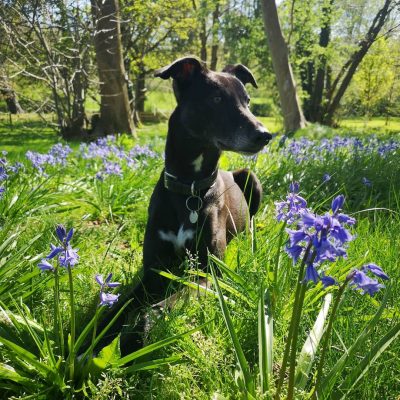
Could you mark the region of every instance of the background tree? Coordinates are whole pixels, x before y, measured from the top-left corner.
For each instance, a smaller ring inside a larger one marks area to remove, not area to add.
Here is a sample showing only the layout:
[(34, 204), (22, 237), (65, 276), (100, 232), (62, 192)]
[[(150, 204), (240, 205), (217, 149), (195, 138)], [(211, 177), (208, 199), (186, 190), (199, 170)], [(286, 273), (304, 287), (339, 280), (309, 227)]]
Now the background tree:
[(42, 104), (37, 106), (38, 110), (54, 111), (57, 118), (57, 124), (64, 137), (79, 136), (84, 133), (85, 113), (84, 107), (89, 71), (89, 24), (88, 15), (77, 5), (61, 1), (40, 1), (33, 3), (16, 0), (7, 2), (0, 10), (0, 22), (7, 41), (8, 50), (5, 61), (15, 76), (22, 76), (28, 79), (30, 83), (40, 84), (45, 87)]
[(95, 136), (100, 135), (118, 133), (134, 134), (134, 127), (132, 115), (132, 110), (129, 104), (127, 78), (124, 65), (121, 39), (120, 18), (118, 0), (91, 0), (93, 22), (95, 27), (94, 38), (94, 44), (100, 84), (100, 95), (101, 99), (100, 112), (100, 117), (93, 129)]
[(130, 99), (134, 104), (135, 112), (139, 113), (144, 111), (144, 106), (146, 87), (146, 78), (151, 72), (160, 67), (163, 63), (168, 64), (174, 57), (194, 49), (194, 34), (197, 24), (193, 11), (192, 2), (188, 0), (157, 0), (150, 2), (146, 0), (127, 0), (123, 2), (122, 17), (124, 21), (130, 21), (122, 23), (122, 32), (125, 66), (133, 84), (134, 94), (131, 89)]
[(289, 61), (287, 46), (282, 34), (277, 11), (275, 0), (262, 0), (262, 4), (264, 23), (268, 43), (270, 51), (280, 97), (280, 100), (284, 122), (286, 132), (292, 132), (304, 127), (306, 122), (304, 118), (299, 100), (297, 96), (295, 83), (291, 67)]

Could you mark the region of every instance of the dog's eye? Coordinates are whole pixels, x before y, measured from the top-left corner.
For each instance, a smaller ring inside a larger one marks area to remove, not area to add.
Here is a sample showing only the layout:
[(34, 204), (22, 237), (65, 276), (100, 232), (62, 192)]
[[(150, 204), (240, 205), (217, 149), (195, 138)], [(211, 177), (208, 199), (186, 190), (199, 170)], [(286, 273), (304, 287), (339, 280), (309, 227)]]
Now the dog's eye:
[(251, 98), (249, 97), (248, 96), (246, 100), (248, 105), (249, 103), (250, 105), (250, 102)]
[(219, 96), (215, 96), (213, 99), (214, 103), (219, 104), (222, 100), (223, 99)]

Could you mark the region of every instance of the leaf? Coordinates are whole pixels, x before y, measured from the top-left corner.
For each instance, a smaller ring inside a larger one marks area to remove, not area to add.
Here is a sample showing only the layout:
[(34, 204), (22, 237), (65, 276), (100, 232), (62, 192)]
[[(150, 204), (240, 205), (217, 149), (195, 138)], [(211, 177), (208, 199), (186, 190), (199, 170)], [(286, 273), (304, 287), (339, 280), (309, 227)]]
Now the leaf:
[(149, 370), (161, 367), (162, 366), (168, 364), (175, 364), (181, 362), (183, 357), (183, 354), (178, 354), (180, 355), (175, 355), (170, 357), (159, 359), (151, 360), (146, 362), (140, 363), (136, 363), (133, 365), (124, 369), (123, 370), (124, 374), (129, 374), (133, 372), (144, 370)]
[(382, 354), (392, 342), (400, 336), (400, 323), (398, 323), (383, 337), (376, 344), (370, 351), (361, 361), (358, 365), (353, 366), (349, 374), (344, 381), (340, 386), (338, 391), (333, 393), (331, 399), (338, 399), (343, 400), (351, 390), (357, 383), (365, 374), (376, 359), (380, 357)]
[(312, 329), (309, 333), (298, 358), (296, 371), (295, 374), (295, 386), (300, 389), (304, 389), (307, 383), (309, 376), (318, 348), (320, 342), (324, 331), (324, 326), (332, 299), (332, 294), (328, 293), (325, 297), (320, 311), (314, 324)]
[(388, 285), (383, 299), (381, 305), (377, 311), (372, 319), (366, 325), (360, 334), (349, 348), (336, 363), (326, 376), (322, 380), (319, 386), (318, 391), (318, 395), (320, 399), (328, 399), (331, 392), (337, 380), (346, 366), (348, 361), (356, 352), (359, 347), (362, 346), (368, 337), (372, 330), (378, 323), (386, 305), (388, 299), (391, 291), (389, 285)]
[(121, 357), (119, 346), (119, 336), (117, 336), (111, 343), (103, 348), (100, 352), (98, 356), (92, 359), (90, 364), (89, 371), (92, 376), (96, 376), (100, 375), (103, 371), (112, 365), (112, 364), (117, 362)]
[(4, 363), (0, 363), (0, 379), (9, 380), (24, 385), (29, 385), (34, 384), (34, 381), (19, 374), (14, 368), (9, 365)]
[(157, 342), (149, 345), (126, 356), (120, 359), (113, 364), (113, 367), (119, 367), (124, 365), (136, 359), (173, 343), (184, 337), (188, 336), (200, 330), (212, 321), (209, 321), (195, 328), (184, 333), (180, 334), (174, 336)]
[(245, 357), (236, 332), (234, 328), (232, 320), (227, 306), (225, 302), (224, 297), (221, 291), (214, 269), (214, 268), (211, 264), (210, 266), (214, 283), (217, 291), (222, 313), (230, 336), (233, 344), (234, 349), (238, 364), (239, 364), (240, 372), (243, 377), (244, 382), (246, 390), (251, 395), (255, 396), (254, 383), (253, 379), (251, 375), (249, 366)]
[(269, 391), (269, 379), (272, 374), (273, 342), (273, 321), (271, 316), (265, 306), (264, 289), (263, 285), (260, 286), (260, 295), (258, 307), (258, 340), (259, 362), (261, 385), (261, 393), (263, 394)]

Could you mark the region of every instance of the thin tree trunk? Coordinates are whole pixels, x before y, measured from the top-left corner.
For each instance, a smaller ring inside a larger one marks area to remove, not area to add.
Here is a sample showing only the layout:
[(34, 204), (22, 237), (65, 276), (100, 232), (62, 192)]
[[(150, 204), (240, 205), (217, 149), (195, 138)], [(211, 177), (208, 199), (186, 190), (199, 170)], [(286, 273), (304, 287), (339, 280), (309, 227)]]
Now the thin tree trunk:
[(127, 82), (122, 53), (121, 35), (119, 19), (119, 9), (118, 0), (91, 0), (93, 18), (96, 29), (94, 37), (94, 41), (100, 84), (101, 105), (100, 106), (100, 119), (93, 132), (96, 135), (102, 135), (116, 133), (127, 133), (134, 134), (134, 126), (131, 109), (129, 103)]
[(9, 86), (4, 86), (4, 81), (0, 88), (0, 94), (4, 97), (7, 107), (8, 110), (10, 114), (19, 114), (24, 113), (24, 111), (20, 105), (18, 99), (14, 90)]
[[(322, 122), (322, 102), (324, 90), (327, 65), (327, 57), (325, 53), (320, 55), (317, 70), (314, 86), (310, 102), (310, 109), (308, 113), (310, 121), (315, 122)], [(329, 5), (323, 7), (322, 11), (323, 21), (320, 33), (319, 42), (319, 46), (324, 49), (327, 48), (330, 41), (331, 26), (331, 13), (334, 0), (330, 0)]]
[(283, 37), (279, 21), (275, 0), (262, 0), (262, 5), (264, 25), (268, 43), (271, 54), (272, 62), (276, 77), (286, 132), (292, 132), (304, 127), (306, 123), (300, 104), (299, 100), (297, 96), (295, 83), (288, 56), (288, 51), (287, 46)]
[(5, 68), (0, 66), (0, 94), (4, 97), (8, 110), (10, 114), (20, 114), (25, 112), (20, 105), (16, 94), (11, 85), (9, 81), (8, 75), (6, 73)]
[(135, 110), (138, 112), (144, 112), (145, 98), (145, 93), (146, 89), (145, 86), (145, 73), (144, 69), (140, 68), (140, 70), (138, 74), (136, 79), (135, 90)]
[(207, 41), (206, 22), (206, 18), (202, 18), (201, 22), (200, 35), (200, 42), (201, 46), (200, 51), (200, 59), (205, 62), (207, 61)]
[(212, 39), (211, 58), (210, 69), (215, 71), (217, 66), (218, 58), (218, 52), (219, 44), (218, 35), (219, 21), (220, 11), (219, 6), (219, 2), (215, 3), (215, 8), (213, 12), (212, 19), (213, 23), (212, 28)]
[[(332, 85), (331, 93), (328, 96), (328, 100), (333, 99), (329, 102), (326, 113), (323, 121), (328, 124), (332, 124), (333, 120), (334, 114), (339, 106), (341, 100), (348, 87), (355, 72), (370, 48), (374, 42), (394, 7), (395, 2), (392, 0), (385, 0), (383, 7), (379, 10), (372, 23), (364, 39), (359, 44), (358, 50), (356, 50), (342, 68), (342, 69)], [(336, 93), (332, 93), (336, 88), (338, 84), (339, 86)], [(340, 85), (339, 82), (343, 75)]]

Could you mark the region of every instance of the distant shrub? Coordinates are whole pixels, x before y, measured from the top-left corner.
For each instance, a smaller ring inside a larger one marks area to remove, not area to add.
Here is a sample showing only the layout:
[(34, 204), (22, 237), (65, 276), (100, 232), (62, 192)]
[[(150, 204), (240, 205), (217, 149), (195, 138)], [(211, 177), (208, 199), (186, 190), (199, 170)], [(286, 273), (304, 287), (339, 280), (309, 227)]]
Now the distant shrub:
[(259, 101), (250, 103), (250, 109), (253, 114), (257, 116), (273, 116), (277, 114), (277, 112), (275, 104), (271, 101), (261, 100), (263, 101)]

